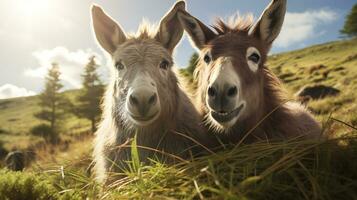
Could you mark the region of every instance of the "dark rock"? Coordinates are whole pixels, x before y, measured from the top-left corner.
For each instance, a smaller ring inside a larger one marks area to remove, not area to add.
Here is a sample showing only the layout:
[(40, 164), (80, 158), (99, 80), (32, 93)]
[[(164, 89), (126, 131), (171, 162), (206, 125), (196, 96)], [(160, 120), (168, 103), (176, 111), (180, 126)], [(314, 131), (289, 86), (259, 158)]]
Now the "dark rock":
[(24, 169), (25, 165), (25, 156), (23, 152), (19, 151), (15, 151), (8, 153), (8, 154), (5, 159), (5, 163), (7, 168), (14, 171), (22, 171)]
[(328, 96), (334, 96), (339, 94), (340, 92), (341, 91), (337, 89), (329, 86), (321, 85), (317, 85), (313, 86), (307, 86), (301, 89), (297, 94), (298, 97), (304, 99), (308, 98), (313, 99), (320, 99), (324, 98)]

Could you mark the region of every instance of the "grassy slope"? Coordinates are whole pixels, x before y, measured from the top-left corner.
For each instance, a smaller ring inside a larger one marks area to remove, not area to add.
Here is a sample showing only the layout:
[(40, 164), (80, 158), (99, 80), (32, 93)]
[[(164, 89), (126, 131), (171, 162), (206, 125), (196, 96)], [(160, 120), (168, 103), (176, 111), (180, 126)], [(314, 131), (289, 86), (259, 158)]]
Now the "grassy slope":
[[(25, 97), (2, 100), (0, 100), (0, 129), (3, 133), (0, 133), (0, 141), (4, 142), (6, 149), (10, 150), (14, 148), (18, 148), (20, 149), (28, 147), (30, 142), (33, 144), (37, 141), (43, 140), (40, 137), (32, 136), (29, 132), (31, 128), (43, 122), (32, 116), (36, 113), (41, 109), (38, 104), (39, 100), (38, 96), (32, 96), (30, 97)], [(62, 128), (63, 133), (67, 134), (75, 134), (89, 129), (89, 121), (84, 119), (80, 119), (70, 114), (65, 117)], [(74, 102), (78, 94), (78, 90), (73, 90), (71, 91), (67, 91), (62, 94), (66, 96)]]
[[(357, 96), (357, 67), (357, 39), (353, 40), (338, 41), (314, 46), (299, 50), (271, 56), (268, 63), (270, 67), (282, 80), (290, 93), (294, 94), (301, 88), (306, 85), (322, 84), (334, 87), (342, 91), (338, 97), (332, 97), (321, 100), (311, 101), (308, 104), (309, 107), (320, 119), (325, 118), (332, 112), (334, 117), (357, 126), (357, 106), (356, 102)], [(318, 68), (317, 65), (324, 65), (324, 68)]]

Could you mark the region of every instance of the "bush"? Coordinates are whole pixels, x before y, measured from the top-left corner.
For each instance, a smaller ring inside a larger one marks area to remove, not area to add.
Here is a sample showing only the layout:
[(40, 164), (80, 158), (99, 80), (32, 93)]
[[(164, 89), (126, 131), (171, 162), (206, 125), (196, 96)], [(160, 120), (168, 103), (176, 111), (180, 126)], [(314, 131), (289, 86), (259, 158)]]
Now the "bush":
[(41, 125), (34, 126), (30, 131), (32, 135), (39, 136), (44, 138), (46, 142), (49, 142), (53, 144), (57, 143), (59, 140), (59, 138), (56, 132), (53, 131), (49, 125), (45, 124), (39, 124)]
[(45, 178), (34, 173), (28, 173), (14, 172), (6, 170), (0, 170), (0, 199), (19, 200), (50, 200), (59, 199), (58, 193), (54, 186), (48, 181)]

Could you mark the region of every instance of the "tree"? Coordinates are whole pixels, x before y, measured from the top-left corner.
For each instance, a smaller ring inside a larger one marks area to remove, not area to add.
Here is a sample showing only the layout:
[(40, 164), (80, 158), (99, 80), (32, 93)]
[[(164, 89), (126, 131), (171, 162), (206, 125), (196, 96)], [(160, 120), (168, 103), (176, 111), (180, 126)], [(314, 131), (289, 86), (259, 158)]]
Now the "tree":
[(99, 65), (97, 65), (95, 60), (95, 56), (89, 57), (89, 61), (85, 68), (83, 76), (82, 74), (83, 82), (83, 89), (78, 99), (79, 104), (77, 106), (75, 110), (75, 114), (79, 117), (86, 118), (91, 121), (91, 128), (94, 133), (96, 130), (96, 124), (101, 115), (101, 111), (100, 104), (104, 91), (104, 86), (101, 81), (97, 72)]
[(199, 57), (197, 53), (193, 53), (195, 54), (192, 54), (191, 58), (190, 58), (188, 67), (186, 68), (187, 72), (189, 72), (192, 76), (193, 74), (193, 73), (196, 68), (196, 67), (198, 60)]
[[(57, 63), (52, 63), (52, 67), (49, 70), (47, 75), (45, 79), (45, 87), (44, 91), (40, 94), (39, 98), (40, 100), (39, 104), (42, 109), (40, 112), (35, 114), (36, 118), (46, 121), (50, 124), (48, 129), (46, 131), (43, 136), (47, 139), (52, 143), (56, 143), (59, 138), (57, 130), (58, 121), (62, 119), (65, 113), (65, 109), (68, 104), (68, 100), (64, 96), (59, 94), (59, 93), (63, 86), (60, 82), (60, 74), (59, 67)], [(45, 131), (44, 124), (40, 125), (32, 130), (37, 130), (40, 128)]]
[(346, 16), (346, 18), (344, 26), (342, 30), (340, 30), (340, 33), (349, 37), (353, 37), (357, 36), (357, 4), (355, 4), (352, 8), (351, 12)]

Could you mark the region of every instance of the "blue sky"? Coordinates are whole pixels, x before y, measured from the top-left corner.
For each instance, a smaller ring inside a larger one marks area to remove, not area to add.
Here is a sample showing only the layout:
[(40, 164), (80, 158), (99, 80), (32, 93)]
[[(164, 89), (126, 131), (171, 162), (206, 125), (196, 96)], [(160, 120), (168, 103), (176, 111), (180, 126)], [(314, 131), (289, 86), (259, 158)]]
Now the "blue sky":
[[(43, 88), (43, 78), (51, 62), (55, 61), (59, 62), (63, 74), (62, 78), (66, 89), (76, 88), (80, 87), (80, 74), (89, 56), (93, 54), (98, 55), (98, 61), (103, 65), (107, 64), (106, 58), (95, 42), (91, 29), (89, 8), (92, 3), (99, 4), (115, 19), (119, 22), (126, 32), (136, 32), (138, 26), (144, 17), (153, 23), (157, 23), (173, 4), (175, 0), (83, 0), (79, 1), (67, 0), (0, 0), (0, 98), (5, 98), (39, 93)], [(287, 13), (282, 32), (273, 47), (272, 53), (276, 53), (305, 47), (311, 45), (339, 39), (339, 31), (343, 25), (345, 17), (356, 0), (288, 0)], [(228, 17), (238, 12), (242, 15), (251, 13), (257, 18), (271, 0), (186, 0), (188, 11), (208, 25), (214, 21), (215, 17)], [(177, 66), (186, 66), (189, 56), (195, 51), (185, 37), (176, 49), (175, 58)], [(105, 66), (101, 70), (102, 78), (106, 79), (108, 75)]]

